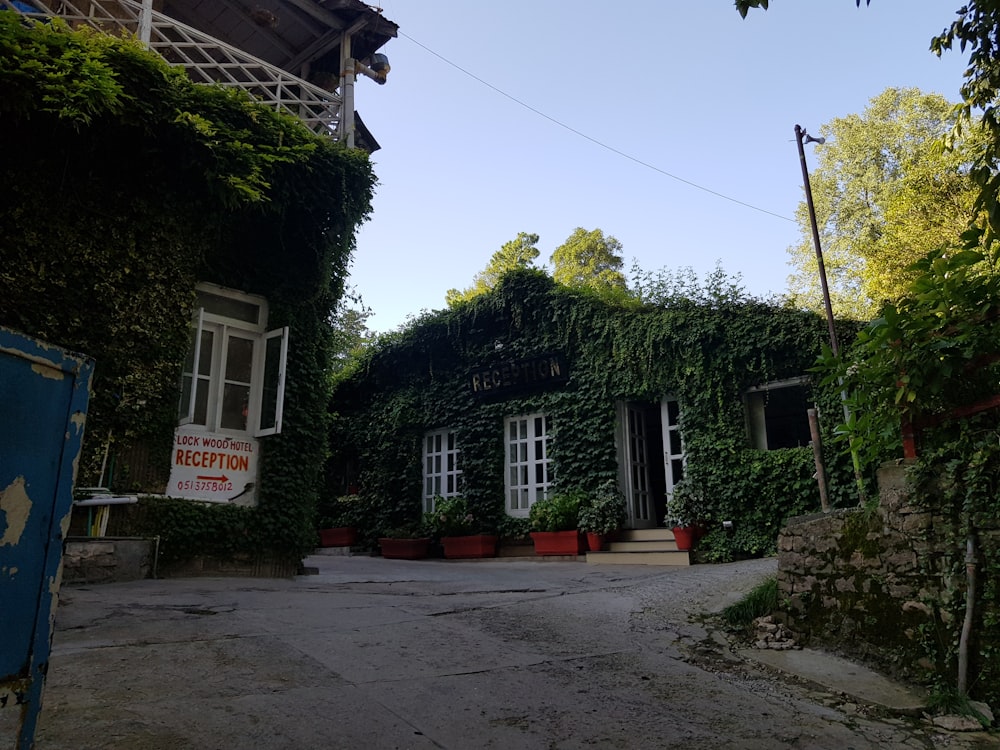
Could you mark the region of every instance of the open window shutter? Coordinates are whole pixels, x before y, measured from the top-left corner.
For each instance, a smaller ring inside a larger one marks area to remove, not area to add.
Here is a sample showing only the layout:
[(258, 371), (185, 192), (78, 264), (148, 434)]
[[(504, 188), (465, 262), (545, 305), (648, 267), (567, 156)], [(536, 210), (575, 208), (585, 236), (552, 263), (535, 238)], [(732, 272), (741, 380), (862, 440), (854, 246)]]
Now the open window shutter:
[(258, 437), (280, 433), (282, 417), (289, 329), (286, 327), (266, 333), (263, 337), (263, 370), (258, 429), (253, 433)]
[(204, 308), (198, 307), (193, 320), (194, 330), (194, 338), (193, 357), (191, 364), (190, 382), (186, 382), (187, 373), (182, 378), (182, 387), (181, 404), (187, 403), (186, 413), (180, 413), (179, 424), (184, 425), (194, 422), (198, 384), (198, 377), (201, 349)]

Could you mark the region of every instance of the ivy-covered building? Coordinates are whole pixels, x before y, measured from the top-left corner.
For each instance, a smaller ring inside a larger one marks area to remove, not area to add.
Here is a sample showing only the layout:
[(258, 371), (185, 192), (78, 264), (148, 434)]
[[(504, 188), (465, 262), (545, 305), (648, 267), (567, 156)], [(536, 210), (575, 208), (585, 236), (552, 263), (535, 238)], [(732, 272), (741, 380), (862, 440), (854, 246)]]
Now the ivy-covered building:
[(126, 0), (31, 1), (0, 5), (0, 133), (10, 145), (0, 166), (0, 252), (0, 324), (92, 356), (97, 365), (78, 484), (163, 500), (117, 515), (132, 525), (116, 531), (161, 536), (166, 555), (269, 553), (297, 562), (314, 541), (313, 517), (327, 451), (332, 333), (329, 320), (343, 292), (356, 229), (369, 215), (375, 182), (368, 151), (378, 147), (353, 110), (355, 75), (384, 83), (389, 63), (378, 51), (397, 31), (376, 9), (358, 0), (273, 2), (264, 8), (174, 0), (138, 3)]
[[(668, 498), (681, 480), (694, 492), (689, 511), (710, 531), (701, 545), (711, 560), (771, 551), (784, 517), (820, 509), (807, 410), (817, 406), (825, 427), (832, 427), (842, 415), (838, 394), (820, 388), (809, 375), (828, 333), (823, 318), (726, 293), (695, 302), (676, 299), (664, 306), (609, 301), (591, 293), (558, 285), (543, 273), (528, 270), (508, 274), (494, 290), (448, 310), (427, 314), (400, 332), (384, 337), (336, 387), (333, 404), (336, 417), (330, 494), (356, 484), (371, 534), (432, 510), (436, 497), (460, 494), (502, 530), (516, 530), (536, 500), (560, 490), (592, 490), (614, 478), (627, 497), (630, 529), (664, 525)], [(826, 458), (832, 498), (848, 500), (853, 479), (842, 456), (828, 449)]]

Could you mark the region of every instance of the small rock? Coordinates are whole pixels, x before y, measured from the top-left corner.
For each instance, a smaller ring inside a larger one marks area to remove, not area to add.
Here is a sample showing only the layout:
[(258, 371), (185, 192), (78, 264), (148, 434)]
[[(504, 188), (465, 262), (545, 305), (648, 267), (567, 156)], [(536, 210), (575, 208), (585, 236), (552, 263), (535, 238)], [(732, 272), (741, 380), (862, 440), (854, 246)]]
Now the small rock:
[(985, 703), (977, 701), (969, 701), (969, 706), (986, 720), (989, 727), (994, 723), (994, 715), (989, 706)]
[(953, 715), (936, 716), (931, 720), (934, 725), (950, 731), (978, 731), (982, 729), (981, 723), (972, 717)]

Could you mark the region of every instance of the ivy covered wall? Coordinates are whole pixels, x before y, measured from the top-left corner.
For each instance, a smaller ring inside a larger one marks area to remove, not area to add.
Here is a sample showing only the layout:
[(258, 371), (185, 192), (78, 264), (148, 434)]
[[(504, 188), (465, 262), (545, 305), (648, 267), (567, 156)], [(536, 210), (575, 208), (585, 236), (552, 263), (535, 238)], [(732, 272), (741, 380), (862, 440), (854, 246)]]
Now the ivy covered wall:
[[(295, 118), (276, 113), (237, 90), (197, 85), (135, 41), (70, 29), (58, 21), (26, 25), (18, 14), (0, 11), (0, 136), (6, 144), (0, 170), (0, 324), (92, 356), (97, 364), (78, 484), (93, 486), (114, 465), (113, 488), (162, 492), (177, 413), (181, 364), (187, 351), (196, 281), (208, 281), (268, 298), (271, 326), (290, 326), (283, 432), (262, 440), (258, 508), (250, 510), (158, 501), (134, 532), (160, 534), (166, 555), (176, 558), (209, 550), (197, 540), (228, 539), (226, 553), (269, 553), (295, 560), (314, 543), (313, 517), (327, 451), (331, 312), (341, 296), (357, 225), (366, 219), (375, 182), (367, 155), (314, 135)], [(140, 456), (146, 466), (142, 476), (126, 463)]]
[[(550, 454), (558, 487), (592, 489), (619, 472), (615, 440), (616, 400), (658, 404), (666, 394), (679, 400), (687, 464), (684, 478), (700, 489), (706, 501), (701, 517), (711, 531), (701, 545), (711, 560), (772, 552), (783, 518), (820, 508), (811, 447), (764, 451), (750, 447), (743, 402), (746, 388), (803, 375), (813, 366), (828, 331), (822, 318), (730, 294), (708, 303), (677, 301), (667, 307), (608, 302), (595, 295), (556, 284), (543, 273), (529, 270), (509, 273), (494, 290), (450, 309), (426, 315), (401, 331), (381, 339), (337, 385), (332, 403), (336, 418), (332, 442), (335, 454), (328, 493), (338, 495), (349, 480), (358, 482), (369, 540), (380, 530), (420, 516), (422, 487), (421, 442), (425, 430), (447, 428), (458, 431), (464, 494), (480, 513), (501, 520), (504, 514), (504, 417), (543, 412), (551, 418)], [(491, 399), (474, 398), (468, 381), (471, 370), (550, 352), (564, 355), (571, 375), (567, 384)], [(827, 450), (832, 499), (843, 504), (857, 503), (849, 460)], [(813, 395), (831, 429), (841, 415), (839, 395), (815, 389)], [(722, 520), (734, 521), (732, 532), (722, 529)]]

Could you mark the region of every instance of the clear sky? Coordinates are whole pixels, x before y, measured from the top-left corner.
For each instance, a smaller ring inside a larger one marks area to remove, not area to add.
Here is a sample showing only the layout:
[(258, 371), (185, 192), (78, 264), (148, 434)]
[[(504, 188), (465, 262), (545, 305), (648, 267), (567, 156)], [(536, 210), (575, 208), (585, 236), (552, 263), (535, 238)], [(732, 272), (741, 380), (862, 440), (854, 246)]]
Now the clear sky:
[(939, 59), (929, 51), (930, 38), (952, 22), (960, 0), (875, 0), (857, 9), (854, 0), (774, 0), (769, 11), (752, 11), (743, 21), (730, 0), (381, 0), (385, 16), (400, 25), (400, 35), (384, 48), (392, 68), (384, 87), (362, 77), (356, 86), (356, 108), (382, 147), (372, 156), (378, 181), (371, 220), (360, 229), (350, 282), (374, 313), (368, 325), (377, 332), (395, 329), (410, 315), (445, 307), (446, 290), (466, 287), (495, 251), (522, 231), (540, 235), (541, 262), (577, 228), (599, 229), (621, 241), (627, 268), (635, 261), (645, 270), (692, 267), (701, 277), (719, 265), (729, 274), (740, 274), (748, 292), (762, 296), (786, 290), (788, 248), (800, 237), (793, 213), (804, 195), (793, 127), (798, 124), (814, 133), (834, 118), (863, 112), (869, 101), (888, 87), (915, 87), (956, 101), (968, 55), (952, 50)]

